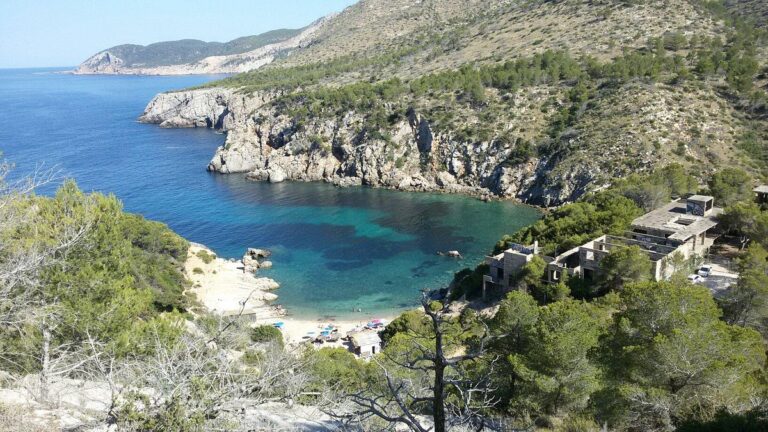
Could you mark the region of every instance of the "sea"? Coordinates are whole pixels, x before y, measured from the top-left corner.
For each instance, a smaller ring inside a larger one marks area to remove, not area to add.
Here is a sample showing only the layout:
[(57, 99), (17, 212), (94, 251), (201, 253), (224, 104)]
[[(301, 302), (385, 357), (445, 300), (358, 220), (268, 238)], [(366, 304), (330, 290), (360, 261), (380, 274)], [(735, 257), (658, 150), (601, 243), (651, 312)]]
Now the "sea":
[[(125, 210), (162, 222), (190, 241), (205, 244), (223, 258), (240, 258), (248, 247), (269, 248), (274, 268), (258, 272), (279, 282), (278, 301), (294, 316), (308, 319), (334, 317), (349, 319), (376, 316), (390, 316), (417, 304), (422, 290), (446, 287), (456, 271), (479, 264), (503, 234), (511, 233), (541, 217), (537, 209), (509, 202), (487, 202), (456, 195), (402, 192), (364, 187), (338, 188), (328, 184), (291, 182), (276, 184), (252, 182), (237, 174), (224, 175), (206, 172), (205, 167), (226, 135), (207, 129), (165, 129), (135, 121), (155, 94), (205, 83), (222, 76), (79, 76), (61, 73), (63, 69), (0, 69), (0, 150), (4, 159), (14, 164), (13, 176), (25, 175), (35, 171), (54, 169), (63, 178), (73, 178), (83, 190), (114, 194), (123, 202)], [(437, 255), (445, 250), (459, 250), (463, 260)], [(48, 195), (56, 189), (53, 184), (38, 191)]]

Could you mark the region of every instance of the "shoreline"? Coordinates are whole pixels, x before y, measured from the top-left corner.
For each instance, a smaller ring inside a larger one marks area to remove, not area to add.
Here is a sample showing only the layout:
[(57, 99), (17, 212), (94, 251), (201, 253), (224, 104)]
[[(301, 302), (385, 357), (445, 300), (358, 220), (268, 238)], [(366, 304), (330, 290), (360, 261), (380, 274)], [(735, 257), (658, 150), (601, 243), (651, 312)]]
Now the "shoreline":
[[(324, 328), (331, 325), (337, 328), (341, 337), (375, 319), (383, 319), (389, 322), (397, 316), (367, 316), (356, 319), (330, 316), (314, 318), (291, 315), (286, 309), (275, 305), (278, 295), (272, 292), (279, 288), (279, 283), (268, 277), (260, 277), (253, 273), (244, 271), (244, 267), (241, 262), (219, 258), (210, 248), (198, 243), (191, 242), (184, 268), (184, 274), (193, 283), (188, 291), (194, 294), (201, 306), (210, 312), (228, 316), (242, 314), (250, 319), (254, 325), (273, 325), (280, 322), (284, 340), (287, 345), (297, 345), (311, 340), (310, 332), (314, 332), (315, 337)], [(342, 347), (344, 343), (340, 341), (321, 345)], [(206, 263), (204, 259), (206, 253), (213, 258)]]

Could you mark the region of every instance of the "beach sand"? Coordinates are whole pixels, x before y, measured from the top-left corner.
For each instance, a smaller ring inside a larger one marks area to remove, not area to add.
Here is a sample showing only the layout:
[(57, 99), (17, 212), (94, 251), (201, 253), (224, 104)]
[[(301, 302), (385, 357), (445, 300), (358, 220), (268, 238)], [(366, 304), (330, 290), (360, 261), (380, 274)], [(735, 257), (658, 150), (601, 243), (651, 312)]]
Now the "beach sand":
[[(279, 309), (272, 304), (279, 298), (273, 291), (279, 287), (278, 283), (270, 278), (258, 277), (252, 273), (243, 272), (243, 263), (217, 258), (206, 264), (198, 254), (202, 251), (215, 255), (210, 249), (200, 244), (191, 243), (185, 265), (185, 275), (193, 284), (191, 291), (205, 308), (211, 312), (224, 315), (238, 315), (241, 310), (252, 319), (255, 325), (272, 325), (278, 322), (283, 322), (282, 331), (286, 343), (293, 345), (309, 341), (308, 333), (313, 332), (316, 337), (325, 326), (332, 325), (338, 329), (342, 338), (349, 332), (360, 328), (373, 319), (385, 319), (387, 323), (394, 317), (382, 316), (361, 317), (357, 319), (311, 318), (291, 316), (289, 311)], [(325, 343), (320, 346), (343, 346), (341, 341), (334, 343)]]

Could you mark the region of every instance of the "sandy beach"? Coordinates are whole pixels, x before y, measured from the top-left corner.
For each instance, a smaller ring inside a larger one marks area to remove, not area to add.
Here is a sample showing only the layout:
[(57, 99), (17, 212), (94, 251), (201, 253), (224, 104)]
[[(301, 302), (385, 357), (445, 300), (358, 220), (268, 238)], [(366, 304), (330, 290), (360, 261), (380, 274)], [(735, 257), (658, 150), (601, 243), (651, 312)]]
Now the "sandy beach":
[[(273, 291), (279, 287), (278, 283), (270, 278), (260, 277), (250, 272), (244, 272), (242, 262), (222, 259), (217, 257), (207, 263), (202, 258), (205, 254), (216, 255), (213, 251), (203, 245), (191, 243), (185, 265), (185, 274), (193, 285), (190, 290), (207, 310), (224, 315), (237, 315), (242, 310), (243, 314), (251, 317), (256, 325), (265, 324), (272, 325), (282, 321), (282, 329), (285, 341), (289, 344), (298, 344), (312, 339), (329, 325), (335, 326), (343, 338), (348, 332), (361, 328), (372, 319), (385, 319), (387, 323), (394, 317), (384, 316), (361, 317), (357, 319), (313, 318), (303, 318), (290, 315), (290, 311), (273, 306), (278, 297)], [(322, 346), (342, 346), (341, 341), (331, 344), (327, 343)]]

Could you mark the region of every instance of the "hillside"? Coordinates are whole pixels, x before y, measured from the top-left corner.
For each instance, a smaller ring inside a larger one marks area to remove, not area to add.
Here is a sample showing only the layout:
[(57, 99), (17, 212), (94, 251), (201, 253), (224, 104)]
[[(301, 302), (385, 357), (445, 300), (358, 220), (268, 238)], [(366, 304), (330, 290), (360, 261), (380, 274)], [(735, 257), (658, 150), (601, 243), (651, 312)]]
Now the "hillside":
[(409, 190), (432, 190), (512, 197), (547, 207), (573, 201), (586, 192), (610, 184), (613, 179), (678, 161), (703, 179), (715, 166), (740, 165), (759, 175), (768, 174), (765, 154), (765, 32), (732, 17), (724, 4), (694, 0), (481, 1), (424, 0), (420, 2), (364, 0), (329, 19), (312, 35), (312, 42), (265, 67), (196, 89), (160, 95), (148, 105), (141, 120), (169, 127), (209, 126), (229, 131), (227, 142), (215, 155), (208, 169), (224, 173), (247, 172), (252, 179), (328, 181), (338, 184), (363, 184)]
[(164, 75), (206, 73), (237, 73), (256, 68), (273, 61), (275, 57), (302, 44), (316, 29), (318, 22), (301, 29), (279, 29), (256, 35), (238, 38), (225, 43), (204, 41), (189, 39), (154, 43), (146, 46), (130, 44), (120, 45), (103, 50), (84, 61), (73, 73), (80, 74), (123, 74)]
[(206, 42), (191, 39), (154, 43), (146, 46), (126, 44), (108, 48), (107, 51), (122, 59), (124, 67), (147, 67), (164, 66), (194, 62), (210, 56), (239, 54), (259, 48), (265, 45), (280, 42), (297, 35), (302, 30), (281, 29), (253, 36), (242, 37), (225, 43), (215, 42)]
[(755, 21), (759, 26), (765, 26), (768, 22), (768, 3), (763, 0), (727, 0), (725, 3), (728, 9), (747, 19)]

